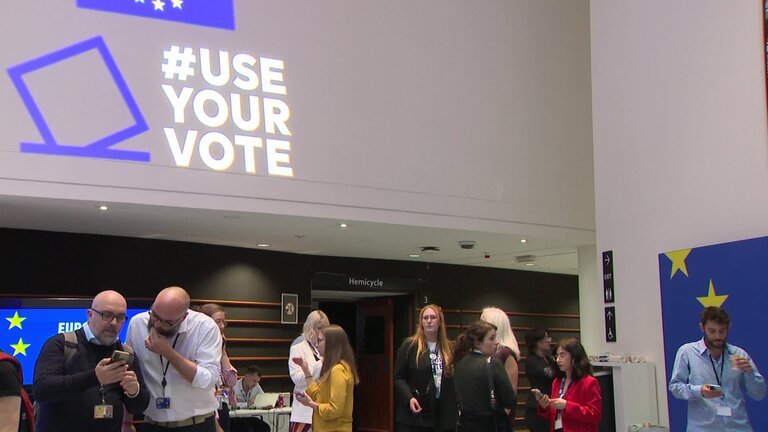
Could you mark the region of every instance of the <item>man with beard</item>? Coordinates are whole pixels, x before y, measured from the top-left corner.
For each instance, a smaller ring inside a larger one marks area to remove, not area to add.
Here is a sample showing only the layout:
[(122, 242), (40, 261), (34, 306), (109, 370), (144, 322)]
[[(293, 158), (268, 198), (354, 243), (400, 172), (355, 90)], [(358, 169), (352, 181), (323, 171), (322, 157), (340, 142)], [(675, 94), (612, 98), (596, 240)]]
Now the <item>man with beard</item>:
[(730, 326), (730, 318), (724, 309), (710, 305), (702, 311), (700, 327), (704, 335), (701, 340), (683, 345), (678, 349), (669, 385), (669, 389), (674, 397), (688, 401), (688, 415), (687, 430), (692, 432), (721, 431), (752, 431), (746, 408), (745, 391), (753, 400), (762, 400), (766, 393), (766, 383), (748, 353), (737, 346), (727, 343), (727, 337)]
[(142, 430), (150, 432), (171, 430), (175, 432), (192, 431), (215, 432), (214, 414), (220, 404), (213, 391), (219, 379), (222, 341), (221, 333), (214, 320), (202, 313), (189, 310), (190, 298), (186, 291), (179, 287), (169, 287), (161, 291), (156, 298), (150, 311), (139, 314), (132, 318), (128, 329), (127, 342), (135, 347), (136, 357), (141, 360), (146, 386), (151, 396), (149, 405), (144, 412), (144, 424)]
[[(125, 360), (111, 361), (114, 350), (129, 351), (117, 338), (126, 318), (127, 303), (123, 296), (114, 291), (104, 291), (95, 296), (87, 313), (87, 323), (71, 335), (59, 334), (47, 340), (43, 346), (35, 366), (33, 393), (39, 408), (36, 418), (36, 431), (41, 432), (66, 431), (96, 431), (119, 432), (123, 426), (124, 407), (130, 413), (141, 413), (149, 402), (149, 394), (143, 384), (138, 361), (129, 364)], [(131, 426), (126, 424), (124, 429), (131, 430)]]

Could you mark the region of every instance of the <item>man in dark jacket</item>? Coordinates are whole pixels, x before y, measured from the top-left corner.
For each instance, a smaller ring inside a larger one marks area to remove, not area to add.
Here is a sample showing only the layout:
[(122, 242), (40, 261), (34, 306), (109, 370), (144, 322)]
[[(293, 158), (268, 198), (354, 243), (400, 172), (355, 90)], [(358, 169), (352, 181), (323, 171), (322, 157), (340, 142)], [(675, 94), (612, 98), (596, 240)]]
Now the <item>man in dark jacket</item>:
[(133, 429), (130, 425), (123, 425), (123, 407), (130, 413), (140, 414), (149, 404), (149, 394), (144, 387), (139, 365), (137, 359), (130, 363), (122, 360), (110, 361), (115, 350), (129, 351), (117, 338), (126, 318), (127, 303), (123, 296), (114, 291), (103, 291), (95, 297), (89, 310), (87, 324), (75, 332), (76, 340), (70, 344), (62, 333), (47, 340), (40, 352), (35, 368), (33, 387), (34, 395), (39, 407), (36, 420), (36, 432), (81, 432), (85, 431), (116, 432)]

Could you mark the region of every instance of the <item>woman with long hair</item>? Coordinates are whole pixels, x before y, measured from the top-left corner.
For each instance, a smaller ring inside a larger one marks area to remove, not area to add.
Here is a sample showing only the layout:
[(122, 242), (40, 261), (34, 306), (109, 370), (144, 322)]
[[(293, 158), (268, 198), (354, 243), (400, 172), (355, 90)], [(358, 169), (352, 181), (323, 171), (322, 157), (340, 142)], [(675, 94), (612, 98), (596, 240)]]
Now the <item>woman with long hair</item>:
[(226, 432), (230, 432), (230, 424), (229, 407), (236, 406), (236, 401), (234, 392), (234, 388), (237, 382), (237, 370), (232, 366), (226, 350), (226, 338), (224, 330), (227, 325), (225, 309), (216, 303), (209, 303), (198, 307), (198, 311), (212, 318), (220, 330), (222, 338), (222, 353), (220, 361), (221, 368), (220, 383), (215, 390), (221, 404), (221, 408), (217, 412), (217, 416), (218, 420), (217, 429)]
[(556, 360), (558, 367), (557, 376), (552, 384), (551, 397), (544, 394), (535, 394), (539, 405), (539, 414), (551, 421), (550, 431), (577, 432), (597, 432), (601, 417), (602, 401), (599, 383), (592, 375), (592, 368), (585, 351), (578, 339), (574, 338), (565, 338), (558, 343), (556, 351)]
[(509, 430), (508, 415), (516, 404), (516, 396), (503, 365), (498, 359), (491, 357), (497, 352), (496, 326), (481, 320), (473, 322), (456, 340), (453, 355), (454, 362), (453, 373), (459, 407), (459, 417), (456, 431), (461, 432), (490, 431)]
[[(518, 344), (511, 327), (509, 318), (503, 310), (495, 307), (487, 307), (482, 310), (480, 319), (493, 325), (497, 328), (496, 339), (498, 343), (497, 350), (493, 357), (497, 359), (503, 364), (513, 388), (517, 393), (520, 351)], [(515, 415), (514, 407), (509, 414), (508, 419), (511, 431), (514, 427)]]
[[(551, 397), (551, 388), (556, 366), (552, 357), (550, 344), (551, 338), (545, 328), (538, 327), (529, 330), (525, 336), (528, 354), (525, 362), (526, 376), (530, 384), (531, 389), (537, 389), (543, 394)], [(550, 432), (550, 422), (537, 414), (538, 403), (533, 391), (531, 392), (526, 402), (525, 415), (526, 424), (530, 432)]]
[(421, 431), (446, 431), (455, 429), (457, 416), (454, 386), (451, 378), (445, 373), (449, 370), (452, 356), (451, 345), (447, 337), (443, 313), (440, 307), (431, 303), (421, 309), (415, 334), (405, 340), (397, 351), (394, 370), (394, 387), (396, 395), (396, 420), (401, 432)]
[[(294, 394), (303, 393), (307, 386), (304, 373), (301, 367), (291, 359), (302, 358), (315, 379), (319, 377), (322, 364), (322, 355), (318, 348), (318, 336), (322, 330), (330, 324), (327, 316), (322, 310), (314, 310), (307, 317), (304, 324), (302, 334), (293, 341), (290, 350), (288, 365), (290, 376), (294, 384)], [(300, 403), (294, 398), (290, 420), (289, 432), (308, 432), (312, 430), (312, 420), (313, 414), (312, 409)]]
[(322, 329), (318, 337), (318, 348), (323, 359), (319, 378), (315, 380), (305, 360), (299, 356), (291, 360), (302, 369), (307, 385), (305, 392), (295, 394), (296, 399), (302, 404), (310, 408), (313, 414), (312, 425), (314, 432), (352, 432), (353, 401), (354, 387), (359, 381), (354, 353), (345, 331), (339, 325), (331, 325)]

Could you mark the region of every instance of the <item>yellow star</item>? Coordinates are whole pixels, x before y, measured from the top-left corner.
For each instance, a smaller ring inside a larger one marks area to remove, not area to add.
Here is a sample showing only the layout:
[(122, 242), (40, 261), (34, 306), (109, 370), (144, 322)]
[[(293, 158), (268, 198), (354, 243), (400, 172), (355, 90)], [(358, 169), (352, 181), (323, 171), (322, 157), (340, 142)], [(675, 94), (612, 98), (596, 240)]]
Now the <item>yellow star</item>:
[(14, 316), (9, 318), (4, 318), (10, 322), (9, 329), (8, 327), (9, 330), (13, 328), (13, 327), (17, 327), (22, 330), (21, 322), (25, 320), (27, 318), (25, 317), (20, 317), (18, 313), (18, 311), (16, 311)]
[(684, 249), (665, 253), (666, 256), (671, 260), (672, 264), (670, 279), (672, 279), (678, 270), (682, 271), (688, 277), (688, 273), (685, 260), (691, 251), (691, 249)]
[(15, 350), (13, 355), (14, 357), (20, 353), (26, 356), (26, 349), (31, 345), (29, 344), (25, 344), (21, 338), (20, 338), (17, 344), (10, 344), (11, 347)]
[(166, 3), (161, 0), (153, 0), (152, 3), (154, 6), (154, 10), (157, 10), (164, 11), (164, 6), (165, 4)]
[(720, 307), (728, 297), (728, 295), (716, 295), (714, 287), (711, 279), (710, 278), (708, 295), (704, 297), (697, 297), (698, 301), (705, 307), (715, 306), (716, 307)]
[(183, 0), (171, 0), (173, 4), (173, 8), (175, 8), (182, 9), (181, 4), (182, 6)]

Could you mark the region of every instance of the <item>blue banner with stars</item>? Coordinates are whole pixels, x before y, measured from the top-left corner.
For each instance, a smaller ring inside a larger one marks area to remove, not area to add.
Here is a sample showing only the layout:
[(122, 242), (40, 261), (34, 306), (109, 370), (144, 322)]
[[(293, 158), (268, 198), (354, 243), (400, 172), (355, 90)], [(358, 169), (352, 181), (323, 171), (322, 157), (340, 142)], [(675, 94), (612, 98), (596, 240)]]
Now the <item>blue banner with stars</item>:
[(77, 0), (77, 6), (81, 8), (111, 12), (142, 17), (217, 28), (231, 30), (235, 30), (235, 20), (233, 0)]
[[(659, 254), (666, 379), (668, 385), (678, 348), (683, 344), (701, 339), (703, 334), (699, 327), (701, 311), (708, 306), (717, 306), (727, 310), (732, 322), (727, 341), (746, 350), (750, 355), (763, 376), (768, 372), (768, 346), (762, 342), (762, 318), (766, 313), (765, 307), (768, 303), (768, 278), (765, 273), (768, 262), (768, 237), (667, 252)], [(686, 431), (687, 415), (687, 402), (673, 398), (671, 393), (667, 392), (671, 431)], [(755, 401), (746, 396), (748, 413), (754, 431), (768, 431), (768, 412)]]
[[(87, 309), (81, 308), (20, 308), (6, 309), (0, 308), (0, 349), (13, 356), (22, 364), (25, 385), (31, 385), (33, 381), (35, 362), (45, 341), (55, 334), (71, 331), (81, 328), (87, 321)], [(147, 309), (127, 309), (128, 319), (138, 313), (145, 311)], [(119, 336), (121, 340), (125, 340), (128, 320), (127, 319)]]

